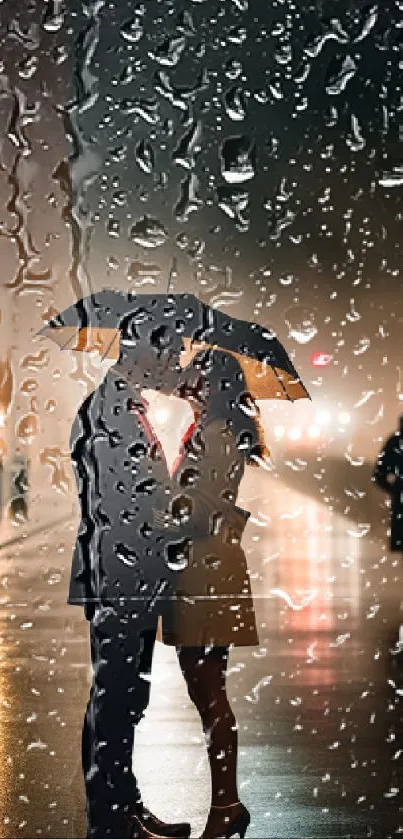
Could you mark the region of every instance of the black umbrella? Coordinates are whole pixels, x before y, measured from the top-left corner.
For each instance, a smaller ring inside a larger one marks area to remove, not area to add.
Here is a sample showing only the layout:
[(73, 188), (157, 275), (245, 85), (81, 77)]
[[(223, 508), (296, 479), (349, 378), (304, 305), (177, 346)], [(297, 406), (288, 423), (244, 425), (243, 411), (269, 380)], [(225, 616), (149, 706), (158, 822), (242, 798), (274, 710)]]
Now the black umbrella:
[(229, 352), (236, 357), (244, 372), (247, 385), (252, 397), (259, 399), (276, 398), (294, 400), (309, 396), (283, 346), (274, 334), (258, 324), (240, 320), (207, 305), (190, 293), (138, 294), (109, 290), (104, 290), (80, 300), (51, 319), (38, 334), (52, 338), (61, 348), (82, 351), (98, 350), (103, 357), (118, 358), (121, 346), (128, 348), (144, 345), (144, 338), (148, 338), (150, 344), (162, 350), (171, 343), (181, 341), (190, 359), (204, 347), (215, 347)]

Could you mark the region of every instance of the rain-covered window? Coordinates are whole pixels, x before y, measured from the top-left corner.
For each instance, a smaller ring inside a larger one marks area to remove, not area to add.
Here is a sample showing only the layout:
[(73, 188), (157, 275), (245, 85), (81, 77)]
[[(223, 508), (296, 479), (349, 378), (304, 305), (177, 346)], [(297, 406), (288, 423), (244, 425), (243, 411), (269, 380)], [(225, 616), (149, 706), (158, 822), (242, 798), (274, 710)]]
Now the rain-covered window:
[[(116, 740), (96, 729), (86, 782), (95, 786), (103, 747), (114, 779), (126, 733), (137, 723), (133, 753), (126, 747), (126, 777), (135, 778), (146, 806), (163, 822), (190, 822), (193, 836), (300, 837), (390, 837), (402, 832), (401, 792), (402, 714), (403, 391), (401, 242), (403, 171), (401, 148), (402, 1), (336, 0), (160, 0), (4, 0), (0, 5), (0, 251), (2, 272), (0, 342), (0, 837), (86, 836), (85, 787), (81, 762), (81, 731), (91, 683), (90, 622), (114, 644), (123, 630), (122, 661), (112, 654), (116, 682), (96, 699), (101, 728), (114, 707)], [(105, 290), (129, 295), (130, 312), (102, 303), (105, 322), (64, 321), (65, 338), (37, 333), (71, 306)], [(171, 618), (160, 617), (152, 664), (137, 673), (141, 634), (161, 602), (170, 602)], [(210, 342), (198, 368), (189, 355), (177, 368), (180, 393), (172, 377), (174, 353), (191, 349)], [(183, 296), (162, 313), (150, 300), (164, 294)], [(142, 343), (146, 334), (159, 365), (155, 378)], [(226, 677), (226, 693), (213, 677), (213, 657)], [(203, 648), (202, 679), (188, 650)], [(245, 340), (238, 340), (233, 318), (247, 323)], [(103, 625), (105, 604), (120, 615)], [(263, 361), (257, 333), (273, 353)], [(230, 360), (220, 367), (224, 342)]]

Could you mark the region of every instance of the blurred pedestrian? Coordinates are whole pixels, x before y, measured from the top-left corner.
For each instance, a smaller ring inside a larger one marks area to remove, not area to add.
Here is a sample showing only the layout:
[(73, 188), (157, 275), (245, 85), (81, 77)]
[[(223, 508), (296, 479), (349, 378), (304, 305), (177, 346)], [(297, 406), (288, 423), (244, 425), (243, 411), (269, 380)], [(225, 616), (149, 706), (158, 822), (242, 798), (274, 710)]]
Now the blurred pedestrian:
[[(403, 414), (399, 418), (399, 428), (385, 443), (379, 455), (373, 471), (373, 480), (385, 491), (389, 494), (391, 501), (391, 513), (389, 547), (391, 551), (403, 553)], [(403, 652), (403, 623), (400, 624), (396, 648), (396, 652)]]

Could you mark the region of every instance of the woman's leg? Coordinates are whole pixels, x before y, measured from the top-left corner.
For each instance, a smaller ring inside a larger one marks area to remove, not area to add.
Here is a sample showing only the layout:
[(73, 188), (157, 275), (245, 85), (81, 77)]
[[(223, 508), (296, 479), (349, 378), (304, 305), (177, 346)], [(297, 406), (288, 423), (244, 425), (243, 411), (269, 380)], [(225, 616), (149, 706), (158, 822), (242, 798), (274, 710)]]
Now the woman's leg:
[(236, 721), (227, 697), (226, 684), (226, 674), (229, 652), (228, 647), (197, 648), (191, 647), (177, 647), (177, 653), (181, 669), (187, 684), (188, 692), (200, 715), (206, 739), (211, 775), (212, 797), (212, 806), (224, 807), (238, 801), (237, 778), (237, 752), (238, 742)]

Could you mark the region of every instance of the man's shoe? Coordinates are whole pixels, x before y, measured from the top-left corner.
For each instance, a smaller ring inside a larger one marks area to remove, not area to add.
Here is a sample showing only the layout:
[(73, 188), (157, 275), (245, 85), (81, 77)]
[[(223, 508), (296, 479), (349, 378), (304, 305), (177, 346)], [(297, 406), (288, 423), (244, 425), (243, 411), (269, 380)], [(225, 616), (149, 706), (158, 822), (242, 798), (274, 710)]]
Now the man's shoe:
[(163, 839), (189, 839), (191, 831), (191, 826), (188, 822), (174, 823), (165, 823), (152, 814), (144, 805), (139, 804), (134, 807), (129, 817), (130, 827), (130, 835), (131, 839), (153, 839), (156, 837)]

